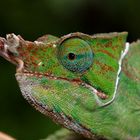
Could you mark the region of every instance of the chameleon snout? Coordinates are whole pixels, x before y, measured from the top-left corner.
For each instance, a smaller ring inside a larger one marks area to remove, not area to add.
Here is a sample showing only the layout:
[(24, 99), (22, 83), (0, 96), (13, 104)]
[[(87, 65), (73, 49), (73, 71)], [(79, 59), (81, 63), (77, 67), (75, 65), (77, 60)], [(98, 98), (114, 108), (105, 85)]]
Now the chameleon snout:
[(0, 38), (0, 56), (1, 56), (10, 62), (17, 66), (17, 72), (19, 72), (23, 69), (23, 65), (24, 65), (22, 60), (18, 57), (18, 53), (17, 48), (18, 48), (20, 44), (20, 40), (19, 37), (14, 34), (8, 34), (6, 35), (6, 39), (4, 38)]
[(6, 46), (5, 48), (6, 40), (5, 39), (0, 37), (0, 56), (1, 56), (5, 58), (9, 57), (8, 56), (6, 52)]

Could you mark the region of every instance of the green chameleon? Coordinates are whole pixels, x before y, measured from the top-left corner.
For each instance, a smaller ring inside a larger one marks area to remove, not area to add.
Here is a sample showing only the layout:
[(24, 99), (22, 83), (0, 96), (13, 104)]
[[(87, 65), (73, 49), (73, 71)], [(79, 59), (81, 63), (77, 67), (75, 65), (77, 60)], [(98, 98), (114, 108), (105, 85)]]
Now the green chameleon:
[(40, 112), (50, 117), (55, 122), (60, 124), (66, 128), (75, 132), (81, 134), (85, 137), (93, 139), (124, 140), (140, 140), (140, 41), (130, 44), (126, 42), (127, 32), (102, 34), (96, 34), (92, 36), (77, 32), (63, 36), (60, 38), (50, 35), (46, 35), (33, 42), (25, 41), (21, 36), (17, 36), (13, 34), (8, 34), (5, 39), (0, 37), (0, 55), (17, 66), (16, 74), (16, 78), (19, 84), (22, 94), (27, 101)]

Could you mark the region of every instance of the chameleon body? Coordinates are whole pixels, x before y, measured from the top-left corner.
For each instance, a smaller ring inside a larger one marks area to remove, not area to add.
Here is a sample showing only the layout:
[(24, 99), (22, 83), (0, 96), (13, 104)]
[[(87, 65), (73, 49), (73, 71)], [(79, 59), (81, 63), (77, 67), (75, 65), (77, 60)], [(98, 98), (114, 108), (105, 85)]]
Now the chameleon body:
[(26, 100), (38, 110), (44, 114), (52, 118), (55, 122), (60, 124), (69, 129), (81, 134), (86, 137), (93, 139), (103, 138), (113, 140), (140, 140), (140, 41), (130, 44), (130, 49), (128, 48), (130, 43), (126, 43), (127, 32), (119, 33), (97, 34), (92, 36), (81, 33), (74, 33), (66, 35), (60, 38), (50, 35), (46, 35), (33, 42), (27, 41), (20, 37), (13, 34), (9, 34), (6, 39), (0, 37), (0, 55), (17, 66), (16, 77), (23, 95)]

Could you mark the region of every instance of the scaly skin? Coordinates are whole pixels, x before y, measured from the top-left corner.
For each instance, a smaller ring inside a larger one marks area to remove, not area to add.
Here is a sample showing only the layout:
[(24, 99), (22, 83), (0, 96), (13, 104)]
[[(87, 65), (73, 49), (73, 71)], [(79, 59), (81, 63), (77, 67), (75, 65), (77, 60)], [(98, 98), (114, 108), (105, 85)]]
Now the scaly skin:
[[(12, 34), (7, 36), (7, 40), (3, 38), (0, 38), (0, 55), (9, 61), (17, 65), (17, 69), (16, 78), (19, 84), (22, 93), (25, 99), (38, 110), (44, 114), (52, 118), (56, 122), (61, 124), (67, 128), (81, 134), (86, 137), (93, 139), (103, 138), (113, 140), (136, 140), (140, 139), (140, 63), (140, 42), (132, 43), (129, 50), (128, 55), (125, 47), (127, 32), (121, 33), (100, 34), (91, 36), (80, 33), (73, 33), (59, 38), (49, 35), (44, 36), (33, 42), (26, 41), (19, 36)], [(119, 84), (116, 84), (118, 78)], [(121, 57), (126, 54), (125, 58)]]

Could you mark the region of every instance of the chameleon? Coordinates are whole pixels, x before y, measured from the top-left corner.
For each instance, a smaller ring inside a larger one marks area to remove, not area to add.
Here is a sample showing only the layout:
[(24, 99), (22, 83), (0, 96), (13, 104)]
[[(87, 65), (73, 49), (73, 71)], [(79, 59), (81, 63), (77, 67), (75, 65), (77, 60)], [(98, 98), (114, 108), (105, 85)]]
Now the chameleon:
[(15, 76), (23, 96), (33, 107), (45, 115), (50, 117), (55, 122), (66, 128), (82, 135), (90, 139), (100, 139), (100, 138), (108, 140), (140, 140), (140, 40), (132, 43), (127, 42), (128, 32), (122, 32), (107, 33), (91, 35), (78, 32), (65, 35), (60, 38), (52, 35), (44, 35), (33, 42), (24, 40), (20, 35), (11, 34), (7, 34), (5, 38), (0, 37), (0, 56), (17, 66), (16, 67), (16, 72)]

